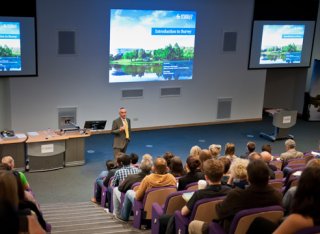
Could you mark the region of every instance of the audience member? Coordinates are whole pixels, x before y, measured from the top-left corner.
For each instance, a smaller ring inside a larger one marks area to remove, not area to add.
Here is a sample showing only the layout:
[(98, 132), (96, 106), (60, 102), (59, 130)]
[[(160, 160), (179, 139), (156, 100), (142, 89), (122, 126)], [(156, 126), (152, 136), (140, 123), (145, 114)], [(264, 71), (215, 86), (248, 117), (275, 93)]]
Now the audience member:
[(142, 157), (142, 158), (141, 162), (147, 160), (151, 162), (153, 165), (153, 160), (152, 155), (151, 155), (147, 153), (148, 154), (144, 154)]
[[(96, 188), (93, 199), (92, 197), (91, 200), (91, 201), (95, 203), (99, 202), (100, 204), (101, 198), (101, 189), (103, 185), (103, 182), (108, 175), (108, 173), (112, 170), (116, 168), (116, 166), (113, 160), (107, 160), (106, 162), (106, 166), (107, 170), (102, 171), (96, 179), (95, 184), (96, 182)], [(113, 173), (114, 175), (114, 172)]]
[(270, 144), (265, 144), (263, 145), (262, 146), (261, 151), (266, 151), (270, 153), (271, 155), (272, 153), (272, 148)]
[(114, 177), (112, 181), (112, 186), (115, 187), (119, 185), (128, 175), (132, 174), (136, 174), (140, 172), (140, 170), (139, 169), (132, 166), (131, 165), (131, 160), (129, 155), (125, 154), (119, 157), (121, 157), (122, 168), (121, 168), (115, 172)]
[(222, 177), (221, 182), (223, 185), (227, 185), (228, 181), (230, 177), (230, 173), (229, 171), (231, 164), (231, 160), (225, 156), (223, 156), (218, 159), (218, 160), (222, 161), (222, 162), (224, 165), (224, 173)]
[(165, 152), (163, 156), (164, 160), (165, 159), (168, 166), (170, 165), (171, 160), (175, 155), (171, 152), (167, 151), (169, 152)]
[(139, 156), (135, 153), (131, 153), (130, 156), (131, 161), (131, 165), (134, 167), (139, 168), (139, 162), (138, 164), (139, 159)]
[(283, 167), (287, 165), (289, 159), (292, 159), (299, 158), (303, 157), (303, 153), (299, 151), (296, 150), (296, 144), (294, 140), (290, 139), (289, 139), (285, 141), (285, 146), (286, 152), (282, 153), (281, 152), (280, 158), (283, 162)]
[(202, 149), (197, 145), (195, 145), (191, 147), (190, 151), (190, 155), (193, 156), (194, 156), (199, 159), (200, 153)]
[[(265, 161), (262, 159), (262, 155), (257, 152), (252, 152), (248, 157), (250, 161), (256, 160), (260, 160)], [(273, 170), (272, 171), (271, 167), (267, 166), (269, 167), (267, 167), (269, 171), (269, 179), (275, 179), (275, 174)]]
[(211, 154), (214, 159), (218, 159), (219, 155), (220, 157), (221, 149), (221, 145), (213, 144), (211, 144), (208, 149), (209, 149), (209, 150)]
[(261, 217), (255, 219), (249, 228), (248, 233), (252, 234), (257, 232), (261, 233), (288, 234), (294, 234), (303, 229), (312, 227), (320, 225), (320, 215), (319, 211), (320, 207), (320, 189), (319, 185), (320, 181), (320, 169), (318, 165), (314, 167), (308, 167), (303, 171), (298, 184), (296, 191), (294, 195), (293, 202), (291, 209), (292, 213), (279, 225)]
[[(188, 216), (194, 208), (196, 202), (201, 199), (221, 196), (225, 196), (231, 189), (229, 186), (221, 185), (221, 179), (224, 171), (224, 167), (223, 163), (219, 160), (213, 159), (209, 159), (204, 162), (203, 168), (205, 176), (205, 179), (207, 183), (207, 187), (206, 188), (195, 191), (191, 198), (187, 203), (181, 210), (181, 214), (184, 216)], [(175, 233), (175, 223), (174, 216), (170, 215), (163, 215), (160, 219), (160, 233)]]
[(120, 207), (119, 207), (121, 199), (121, 193), (125, 193), (130, 189), (132, 189), (132, 185), (137, 182), (141, 182), (145, 176), (149, 175), (152, 167), (152, 163), (148, 160), (143, 160), (140, 165), (140, 169), (141, 171), (137, 174), (131, 174), (127, 176), (121, 184), (113, 189), (113, 198), (114, 212), (113, 210), (114, 215), (120, 215)]
[[(249, 162), (247, 169), (248, 174), (248, 178), (250, 185), (245, 189), (236, 188), (230, 191), (224, 200), (216, 205), (216, 211), (219, 218), (221, 224), (226, 232), (227, 234), (229, 231), (230, 224), (235, 214), (240, 211), (245, 209), (269, 206), (276, 205), (281, 205), (282, 195), (268, 184), (269, 178), (269, 171), (266, 164), (261, 160), (253, 160)], [(208, 223), (200, 221), (192, 221), (189, 225), (189, 234), (195, 233), (208, 232)]]
[(167, 174), (168, 170), (167, 164), (165, 159), (160, 157), (156, 159), (152, 168), (153, 173), (144, 177), (135, 193), (133, 190), (129, 190), (126, 192), (124, 202), (122, 207), (120, 216), (115, 217), (121, 220), (128, 221), (133, 203), (135, 198), (137, 200), (142, 200), (146, 191), (152, 188), (157, 187), (172, 186), (176, 186), (176, 180), (174, 176), (172, 174), (168, 173)]
[(225, 148), (225, 156), (231, 160), (231, 162), (238, 157), (235, 154), (235, 144), (231, 143), (226, 143)]
[(272, 171), (277, 171), (277, 167), (274, 165), (270, 164), (271, 160), (272, 162), (272, 158), (273, 156), (267, 151), (262, 151), (260, 154), (262, 159), (268, 166)]
[[(19, 201), (18, 194), (17, 181), (15, 177), (11, 171), (0, 170), (0, 201), (5, 202), (7, 206), (11, 209), (18, 210), (18, 205)], [(34, 213), (33, 215), (30, 210), (24, 210), (23, 212), (21, 211), (18, 212), (19, 219), (18, 226), (19, 233), (31, 233), (44, 234), (45, 232), (39, 223), (37, 218)], [(15, 214), (11, 214), (13, 217), (15, 223), (16, 219)], [(13, 226), (9, 228), (12, 230)], [(5, 221), (1, 219), (1, 222)], [(1, 208), (1, 212), (3, 211)]]
[(187, 185), (191, 183), (196, 182), (201, 179), (204, 179), (204, 174), (201, 172), (200, 167), (200, 160), (198, 159), (194, 156), (189, 156), (186, 161), (186, 168), (188, 172), (186, 175), (179, 178), (178, 183), (178, 190), (185, 190)]
[(255, 142), (249, 141), (246, 146), (246, 150), (247, 150), (244, 155), (241, 155), (240, 158), (247, 159), (248, 159), (249, 154), (250, 154), (255, 151), (256, 146)]
[(208, 149), (204, 149), (200, 151), (199, 158), (201, 164), (200, 168), (203, 173), (203, 164), (206, 160), (210, 159), (214, 158), (213, 157)]
[(248, 167), (249, 160), (240, 158), (234, 159), (230, 167), (230, 176), (228, 182), (229, 185), (234, 188), (236, 187), (240, 188), (245, 189), (248, 184), (247, 165)]
[[(294, 195), (297, 189), (297, 186), (292, 186), (285, 194), (282, 201), (284, 209), (285, 209), (285, 214), (289, 214), (290, 212), (293, 201)], [(306, 168), (312, 167), (315, 168), (319, 168), (320, 170), (320, 160), (318, 159), (312, 159), (306, 164)]]
[(183, 163), (180, 157), (176, 156), (172, 158), (170, 162), (169, 169), (170, 169), (170, 173), (175, 177), (180, 177), (185, 175), (186, 173), (183, 166)]
[[(6, 164), (11, 168), (9, 169), (13, 170), (15, 169), (15, 165), (14, 160), (11, 156), (7, 155), (9, 156), (4, 156), (1, 161), (2, 163)], [(23, 172), (18, 172), (22, 182), (24, 189), (26, 190), (30, 189), (30, 187), (25, 175), (24, 174)]]

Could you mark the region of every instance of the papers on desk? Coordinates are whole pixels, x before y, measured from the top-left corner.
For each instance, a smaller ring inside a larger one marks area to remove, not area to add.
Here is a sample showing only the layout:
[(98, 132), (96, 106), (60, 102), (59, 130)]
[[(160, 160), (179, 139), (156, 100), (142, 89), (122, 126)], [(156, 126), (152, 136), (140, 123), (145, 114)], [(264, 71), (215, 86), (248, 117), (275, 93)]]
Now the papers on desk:
[(34, 132), (27, 132), (28, 136), (38, 136), (39, 134), (40, 133)]
[(187, 202), (188, 202), (194, 193), (195, 192), (185, 192), (187, 193), (183, 193), (182, 198)]
[(14, 134), (18, 137), (17, 138), (21, 139), (26, 138), (26, 135), (24, 134)]

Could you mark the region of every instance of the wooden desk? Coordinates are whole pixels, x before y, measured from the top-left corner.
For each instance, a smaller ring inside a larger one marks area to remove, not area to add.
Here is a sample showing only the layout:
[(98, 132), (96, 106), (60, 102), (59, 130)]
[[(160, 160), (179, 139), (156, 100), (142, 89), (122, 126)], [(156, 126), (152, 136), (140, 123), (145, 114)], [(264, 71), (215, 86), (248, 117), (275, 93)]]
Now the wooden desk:
[(44, 171), (58, 169), (62, 168), (65, 166), (74, 166), (81, 165), (85, 164), (85, 138), (90, 136), (90, 133), (84, 134), (80, 134), (79, 132), (71, 133), (59, 134), (52, 132), (49, 136), (47, 131), (39, 131), (34, 133), (37, 134), (33, 136), (29, 134), (28, 140), (26, 141), (27, 147), (27, 156), (29, 160), (29, 167), (30, 172), (39, 171)]
[(25, 134), (17, 133), (18, 137), (14, 139), (4, 139), (0, 138), (0, 158), (1, 158), (8, 155), (12, 156), (15, 162), (15, 166), (16, 170), (21, 171), (25, 170), (25, 141), (27, 140), (27, 136)]

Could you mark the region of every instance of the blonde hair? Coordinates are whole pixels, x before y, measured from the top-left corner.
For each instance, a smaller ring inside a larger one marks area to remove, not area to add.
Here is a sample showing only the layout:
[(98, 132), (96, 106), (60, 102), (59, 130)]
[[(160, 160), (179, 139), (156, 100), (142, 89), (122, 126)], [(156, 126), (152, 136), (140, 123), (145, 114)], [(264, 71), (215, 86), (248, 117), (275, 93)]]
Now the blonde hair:
[(153, 163), (153, 160), (152, 155), (151, 155), (147, 153), (143, 155), (142, 158), (141, 162), (145, 161), (149, 161)]
[(190, 155), (192, 156), (196, 156), (198, 159), (201, 151), (201, 148), (197, 145), (193, 145), (195, 146), (191, 147), (190, 151)]
[(221, 145), (212, 144), (209, 146), (209, 150), (212, 156), (216, 159), (217, 159), (220, 154), (221, 150)]
[(7, 155), (9, 156), (4, 156), (1, 161), (2, 163), (7, 164), (12, 170), (14, 167), (14, 160), (11, 156)]
[(236, 179), (247, 179), (248, 176), (247, 171), (247, 167), (249, 163), (249, 160), (245, 159), (238, 158), (232, 161), (230, 168), (230, 172), (233, 178)]

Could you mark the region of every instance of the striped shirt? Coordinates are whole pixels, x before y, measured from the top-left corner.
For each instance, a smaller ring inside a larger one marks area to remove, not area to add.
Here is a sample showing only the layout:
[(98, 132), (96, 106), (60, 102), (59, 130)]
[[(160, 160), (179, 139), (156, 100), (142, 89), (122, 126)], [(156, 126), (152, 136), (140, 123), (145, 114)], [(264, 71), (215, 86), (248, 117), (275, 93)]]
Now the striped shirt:
[(115, 187), (120, 185), (121, 183), (128, 175), (133, 174), (138, 174), (140, 171), (141, 170), (135, 167), (129, 166), (123, 166), (123, 167), (115, 172), (114, 177), (111, 185)]

